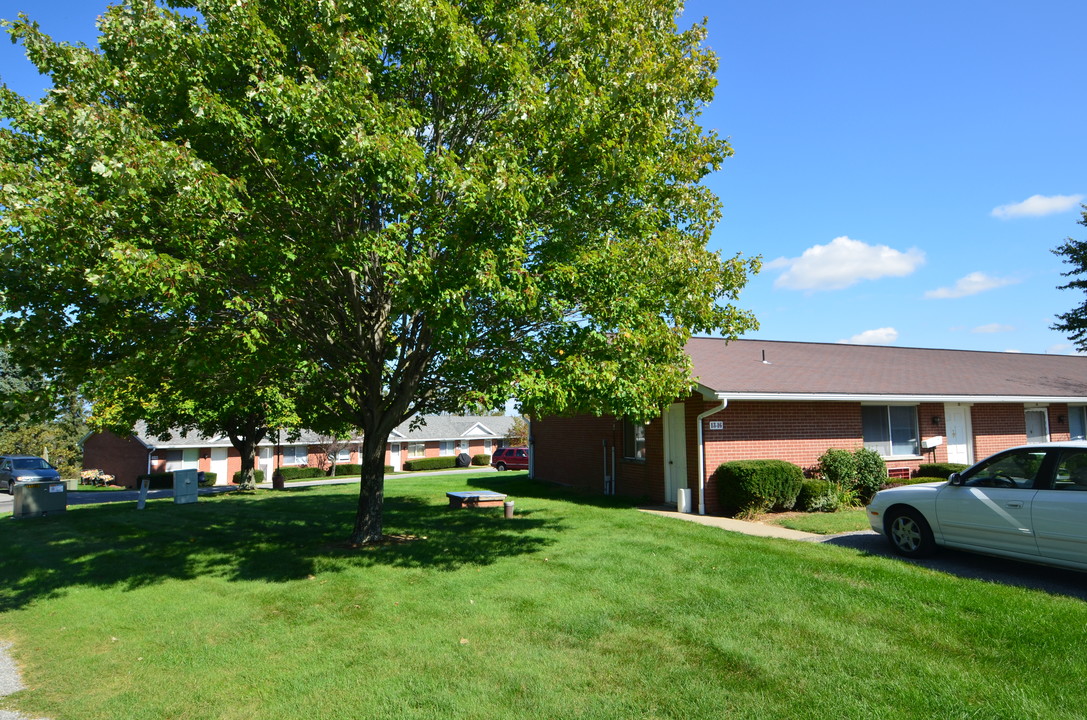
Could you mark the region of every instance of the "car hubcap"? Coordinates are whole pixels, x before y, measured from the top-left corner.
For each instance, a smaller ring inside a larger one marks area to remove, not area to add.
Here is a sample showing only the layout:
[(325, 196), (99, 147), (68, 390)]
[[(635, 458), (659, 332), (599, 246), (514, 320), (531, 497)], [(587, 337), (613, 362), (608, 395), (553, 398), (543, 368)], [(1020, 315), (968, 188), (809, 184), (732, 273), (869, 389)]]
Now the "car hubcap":
[(895, 545), (902, 549), (910, 551), (915, 550), (918, 546), (920, 542), (920, 533), (919, 529), (912, 519), (905, 517), (899, 517), (894, 522), (892, 526), (892, 534)]

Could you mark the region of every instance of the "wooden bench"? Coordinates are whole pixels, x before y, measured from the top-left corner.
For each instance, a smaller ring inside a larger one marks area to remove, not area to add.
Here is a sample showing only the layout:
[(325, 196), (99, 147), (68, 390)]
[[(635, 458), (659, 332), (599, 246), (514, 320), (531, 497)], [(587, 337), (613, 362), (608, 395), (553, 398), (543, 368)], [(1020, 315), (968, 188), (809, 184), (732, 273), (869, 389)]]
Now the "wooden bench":
[(498, 507), (502, 506), (507, 496), (499, 493), (484, 490), (482, 491), (471, 491), (447, 492), (446, 494), (449, 499), (449, 504), (450, 508), (468, 508), (491, 507)]

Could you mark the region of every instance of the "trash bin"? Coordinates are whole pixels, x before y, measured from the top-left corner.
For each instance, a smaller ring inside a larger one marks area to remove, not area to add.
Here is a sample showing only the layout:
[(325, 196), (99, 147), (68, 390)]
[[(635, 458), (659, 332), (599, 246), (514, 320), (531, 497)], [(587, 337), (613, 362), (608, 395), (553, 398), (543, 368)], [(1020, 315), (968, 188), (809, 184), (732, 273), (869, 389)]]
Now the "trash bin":
[(187, 504), (197, 502), (198, 492), (198, 471), (194, 469), (188, 469), (186, 470), (175, 470), (173, 473), (174, 495), (174, 504)]
[(67, 487), (64, 480), (42, 480), (21, 482), (14, 484), (14, 494), (13, 519), (36, 517), (65, 512), (67, 503)]
[(63, 480), (69, 492), (79, 490), (80, 479), (78, 476), (73, 478), (68, 478)]

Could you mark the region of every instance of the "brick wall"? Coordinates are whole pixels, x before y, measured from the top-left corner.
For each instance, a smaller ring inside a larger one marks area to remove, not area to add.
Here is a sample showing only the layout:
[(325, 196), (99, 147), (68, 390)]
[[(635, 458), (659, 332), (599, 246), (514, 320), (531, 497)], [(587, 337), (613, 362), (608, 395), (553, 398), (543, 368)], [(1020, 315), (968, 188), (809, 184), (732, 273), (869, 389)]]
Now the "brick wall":
[(534, 476), (538, 479), (574, 487), (593, 494), (603, 494), (605, 472), (614, 470), (617, 495), (646, 499), (662, 503), (664, 483), (662, 465), (662, 421), (658, 419), (646, 424), (646, 459), (642, 460), (624, 459), (623, 423), (611, 416), (597, 417), (583, 415), (569, 418), (544, 418), (531, 422)]
[(131, 487), (136, 487), (136, 477), (148, 471), (148, 449), (132, 436), (122, 438), (109, 431), (90, 435), (83, 444), (83, 469), (100, 469), (116, 477), (116, 483)]
[[(830, 448), (853, 450), (863, 446), (861, 404), (854, 402), (814, 402), (731, 401), (723, 410), (703, 420), (705, 451), (705, 494), (707, 513), (719, 512), (717, 492), (711, 475), (722, 462), (745, 459), (781, 459), (811, 471), (817, 465), (819, 457)], [(546, 418), (532, 423), (536, 478), (573, 486), (595, 493), (603, 492), (605, 445), (610, 463), (611, 448), (616, 448), (617, 493), (664, 502), (663, 421), (658, 418), (647, 425), (645, 463), (622, 461), (622, 423), (612, 418), (581, 416), (573, 418)], [(979, 460), (1001, 450), (1026, 442), (1025, 406), (1021, 404), (977, 404), (970, 407), (974, 457)], [(945, 436), (944, 443), (931, 450), (922, 450), (921, 456), (886, 461), (890, 471), (915, 473), (922, 463), (947, 462), (945, 405), (939, 401), (917, 405), (920, 439)], [(692, 488), (697, 505), (698, 472), (698, 415), (713, 408), (717, 403), (694, 395), (686, 401), (685, 428), (687, 443), (688, 488)], [(1048, 408), (1051, 440), (1068, 440), (1067, 405), (1055, 404)], [(723, 430), (709, 430), (710, 421), (723, 421)]]

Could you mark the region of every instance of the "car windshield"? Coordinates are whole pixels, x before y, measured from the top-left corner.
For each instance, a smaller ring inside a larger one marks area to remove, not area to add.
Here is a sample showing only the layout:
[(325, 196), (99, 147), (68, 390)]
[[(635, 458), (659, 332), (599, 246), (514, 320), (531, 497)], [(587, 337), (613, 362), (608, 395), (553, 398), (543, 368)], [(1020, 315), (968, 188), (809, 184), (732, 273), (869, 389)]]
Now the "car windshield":
[(50, 469), (51, 466), (44, 460), (40, 458), (16, 458), (12, 460), (14, 469), (37, 470)]

